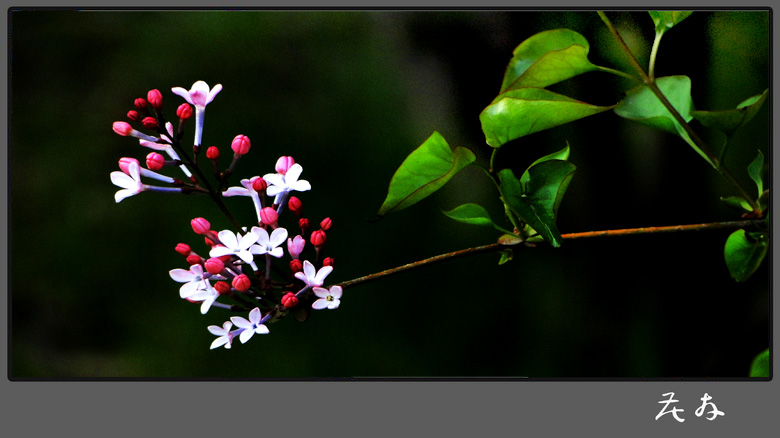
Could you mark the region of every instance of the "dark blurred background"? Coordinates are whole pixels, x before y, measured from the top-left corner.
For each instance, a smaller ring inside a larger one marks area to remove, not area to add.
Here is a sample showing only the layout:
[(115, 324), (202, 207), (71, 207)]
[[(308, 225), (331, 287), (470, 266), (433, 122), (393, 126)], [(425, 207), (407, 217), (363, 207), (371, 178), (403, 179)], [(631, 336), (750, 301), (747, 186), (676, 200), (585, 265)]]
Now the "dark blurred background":
[[(505, 68), (516, 45), (537, 32), (567, 26), (591, 42), (590, 60), (596, 64), (631, 71), (595, 12), (365, 11), (96, 11), (18, 10), (10, 13), (10, 168), (11, 378), (173, 378), (450, 377), (477, 376), (559, 378), (746, 377), (752, 357), (769, 346), (769, 271), (767, 262), (744, 284), (731, 280), (722, 257), (728, 230), (568, 241), (560, 248), (518, 249), (512, 262), (498, 267), (498, 254), (485, 254), (451, 261), (346, 289), (339, 310), (315, 312), (304, 324), (290, 317), (269, 326), (271, 334), (211, 351), (208, 325), (221, 325), (231, 314), (215, 307), (205, 316), (177, 295), (180, 284), (171, 280), (167, 271), (187, 266), (173, 248), (182, 241), (204, 254), (207, 248), (188, 225), (192, 217), (207, 217), (218, 231), (230, 225), (207, 197), (142, 193), (116, 205), (109, 176), (123, 155), (143, 159), (149, 150), (111, 132), (112, 121), (123, 120), (134, 99), (155, 88), (163, 92), (168, 119), (183, 100), (169, 91), (202, 80), (225, 87), (207, 110), (203, 145), (218, 145), (227, 158), (231, 139), (239, 133), (251, 137), (253, 150), (236, 167), (237, 179), (270, 173), (278, 156), (293, 155), (313, 189), (300, 195), (312, 220), (334, 219), (326, 250), (337, 262), (328, 285), (439, 254), (496, 241), (496, 232), (455, 222), (440, 213), (467, 202), (479, 202), (500, 222), (503, 210), (492, 185), (477, 168), (466, 168), (445, 187), (421, 203), (372, 223), (394, 172), (406, 156), (437, 129), (453, 146), (471, 147), (483, 163), (490, 155), (477, 116), (498, 92)], [(739, 215), (720, 204), (719, 197), (735, 194), (729, 185), (679, 138), (642, 127), (607, 112), (507, 144), (498, 156), (499, 165), (521, 171), (537, 158), (571, 143), (571, 161), (579, 167), (560, 208), (558, 226), (564, 232), (737, 220)], [(769, 12), (698, 12), (664, 35), (657, 61), (656, 76), (688, 74), (696, 109), (728, 109), (769, 87)], [(736, 135), (725, 162), (747, 187), (753, 187), (744, 170), (759, 149), (769, 156), (768, 102), (746, 129)], [(632, 84), (616, 76), (595, 71), (554, 86), (553, 90), (595, 104), (614, 105)], [(654, 24), (645, 12), (612, 12), (607, 14), (646, 67)], [(244, 224), (255, 220), (251, 201), (233, 198), (226, 202)], [(692, 123), (717, 148), (723, 139)]]

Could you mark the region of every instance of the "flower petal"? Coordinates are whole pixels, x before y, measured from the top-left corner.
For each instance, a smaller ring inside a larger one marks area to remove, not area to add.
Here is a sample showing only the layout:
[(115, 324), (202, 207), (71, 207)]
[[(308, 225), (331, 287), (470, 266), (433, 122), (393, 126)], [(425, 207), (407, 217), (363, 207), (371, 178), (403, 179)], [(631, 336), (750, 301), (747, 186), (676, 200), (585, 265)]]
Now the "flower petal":
[(311, 190), (311, 186), (309, 182), (305, 180), (300, 180), (295, 182), (295, 183), (291, 185), (291, 189), (297, 191), (306, 191)]
[(224, 344), (228, 344), (229, 339), (228, 336), (220, 336), (213, 341), (210, 347), (210, 349), (214, 349), (224, 345), (228, 348), (230, 348)]
[(210, 103), (215, 97), (222, 89), (222, 84), (218, 84), (213, 87), (210, 92), (209, 91), (207, 99), (206, 104)]
[(169, 271), (169, 275), (174, 281), (181, 282), (188, 282), (195, 278), (194, 274), (191, 271), (178, 268)]
[(235, 252), (234, 251), (224, 246), (216, 246), (211, 249), (209, 253), (210, 257), (221, 257), (227, 255), (231, 255)]
[(223, 191), (222, 195), (226, 197), (235, 196), (251, 196), (251, 192), (248, 190), (244, 188), (238, 187), (231, 187), (224, 191)]
[(248, 248), (253, 244), (258, 241), (258, 235), (253, 232), (249, 232), (240, 238), (240, 240), (238, 244), (238, 248), (244, 249)]
[(240, 340), (242, 344), (247, 342), (254, 334), (254, 329), (246, 329), (240, 333)]
[(260, 334), (267, 334), (269, 333), (269, 329), (263, 324), (261, 324), (257, 326), (255, 330), (255, 333)]
[(273, 247), (277, 247), (283, 243), (287, 239), (288, 233), (286, 229), (279, 227), (272, 232), (270, 238), (270, 245)]
[(328, 302), (326, 299), (322, 298), (317, 300), (312, 304), (312, 308), (318, 310), (323, 309), (328, 306)]
[(284, 254), (284, 252), (282, 248), (280, 247), (276, 247), (267, 253), (274, 257), (279, 258), (281, 258)]
[(340, 304), (340, 300), (332, 300), (328, 305), (328, 309), (336, 309), (338, 308)]
[(333, 271), (333, 267), (331, 266), (323, 266), (317, 273), (315, 277), (315, 281), (321, 284), (327, 276), (328, 275)]
[(189, 91), (181, 87), (174, 87), (170, 90), (174, 93), (184, 98), (189, 104), (193, 104)]
[(321, 298), (325, 298), (330, 294), (328, 290), (321, 287), (313, 287), (313, 291), (315, 295)]
[(303, 170), (301, 164), (295, 163), (288, 169), (284, 178), (288, 186), (293, 184), (298, 180)]
[(316, 270), (312, 264), (307, 260), (303, 262), (303, 271), (307, 279), (308, 280), (312, 280), (314, 279), (316, 274)]
[(249, 316), (249, 321), (255, 324), (259, 323), (261, 319), (261, 312), (259, 308), (255, 307), (254, 309), (250, 311)]
[(337, 285), (330, 287), (330, 293), (334, 298), (339, 299), (342, 297), (343, 291), (342, 287), (338, 285)]
[(251, 322), (244, 318), (239, 316), (232, 316), (230, 319), (235, 326), (244, 329), (253, 329), (255, 325), (251, 323)]

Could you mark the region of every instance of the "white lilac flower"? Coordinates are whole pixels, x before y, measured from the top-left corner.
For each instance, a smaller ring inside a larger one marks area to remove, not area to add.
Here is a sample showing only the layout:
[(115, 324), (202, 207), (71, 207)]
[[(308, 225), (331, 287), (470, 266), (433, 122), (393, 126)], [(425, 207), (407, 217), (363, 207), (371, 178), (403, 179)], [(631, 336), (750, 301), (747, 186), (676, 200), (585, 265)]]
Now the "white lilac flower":
[(214, 305), (219, 293), (214, 287), (209, 284), (207, 289), (198, 290), (196, 293), (186, 299), (197, 302), (202, 302), (200, 310), (202, 314), (206, 314), (213, 304)]
[(200, 145), (201, 143), (205, 109), (206, 105), (210, 103), (222, 89), (221, 83), (216, 85), (211, 89), (205, 81), (198, 81), (194, 83), (189, 91), (180, 87), (176, 87), (172, 88), (172, 92), (184, 98), (189, 103), (195, 106), (196, 114), (195, 138), (194, 145)]
[(275, 196), (274, 204), (281, 205), (288, 193), (292, 191), (307, 191), (311, 189), (311, 184), (307, 181), (298, 179), (303, 171), (302, 166), (296, 163), (289, 168), (285, 174), (267, 174), (262, 177), (269, 184), (266, 193), (270, 196)]
[(242, 259), (245, 263), (251, 263), (253, 260), (253, 255), (249, 250), (250, 246), (256, 242), (258, 238), (257, 234), (250, 232), (242, 236), (238, 233), (234, 233), (229, 230), (223, 230), (218, 233), (218, 237), (220, 241), (224, 246), (214, 246), (209, 253), (210, 257), (220, 257), (226, 255), (235, 255)]
[(254, 204), (258, 220), (258, 222), (261, 222), (260, 211), (262, 207), (258, 192), (253, 187), (254, 178), (251, 179), (242, 179), (240, 182), (243, 187), (230, 187), (222, 193), (224, 197), (239, 196), (250, 196)]
[(145, 187), (141, 182), (140, 175), (140, 169), (137, 162), (131, 162), (128, 166), (128, 174), (120, 171), (111, 172), (110, 177), (113, 184), (123, 189), (116, 192), (115, 197), (116, 204), (128, 197), (132, 196), (144, 191)]
[(224, 348), (230, 349), (233, 338), (236, 335), (230, 331), (231, 327), (233, 326), (232, 322), (228, 321), (223, 324), (223, 328), (215, 325), (208, 326), (208, 330), (213, 334), (219, 337), (212, 342), (210, 349), (214, 349), (224, 345)]
[(244, 329), (240, 335), (240, 340), (242, 344), (247, 342), (255, 333), (260, 334), (265, 334), (270, 333), (268, 329), (262, 322), (261, 313), (260, 309), (256, 307), (249, 314), (249, 320), (242, 317), (236, 317), (238, 316), (231, 317), (231, 321), (238, 327)]
[(340, 299), (343, 291), (341, 286), (336, 285), (331, 287), (330, 290), (319, 287), (314, 287), (313, 291), (318, 298), (312, 305), (312, 309), (335, 309), (339, 307), (340, 303)]
[(288, 233), (286, 229), (280, 227), (273, 230), (270, 236), (265, 229), (258, 227), (253, 227), (252, 232), (258, 236), (257, 244), (250, 247), (250, 251), (254, 254), (260, 255), (264, 254), (268, 254), (279, 259), (283, 254), (283, 249), (279, 246), (287, 239)]
[(305, 283), (307, 287), (317, 287), (322, 286), (327, 275), (332, 272), (333, 268), (332, 266), (323, 266), (318, 272), (315, 268), (309, 261), (303, 261), (303, 272), (299, 272), (295, 273), (295, 277), (299, 279)]
[(169, 271), (169, 274), (172, 279), (183, 284), (180, 289), (180, 296), (185, 299), (190, 297), (194, 294), (201, 290), (206, 290), (209, 286), (209, 282), (205, 279), (202, 266), (199, 264), (193, 264), (188, 271), (179, 268)]

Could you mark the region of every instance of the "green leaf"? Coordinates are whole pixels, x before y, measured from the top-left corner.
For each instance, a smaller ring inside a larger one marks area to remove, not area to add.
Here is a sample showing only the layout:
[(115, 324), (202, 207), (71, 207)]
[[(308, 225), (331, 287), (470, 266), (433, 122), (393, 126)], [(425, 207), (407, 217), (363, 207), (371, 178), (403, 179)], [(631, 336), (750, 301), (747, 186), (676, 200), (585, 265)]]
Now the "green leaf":
[(757, 156), (749, 165), (747, 170), (750, 177), (755, 182), (758, 189), (759, 198), (764, 191), (763, 186), (764, 159), (764, 157), (760, 149)]
[(743, 228), (732, 233), (727, 240), (724, 252), (725, 260), (729, 271), (731, 275), (736, 281), (743, 282), (749, 278), (758, 268), (766, 255), (768, 247), (768, 238), (766, 234), (758, 232), (747, 234)]
[(435, 130), (432, 135), (420, 146), (407, 157), (392, 177), (389, 187), (387, 196), (378, 213), (379, 217), (393, 211), (398, 211), (414, 204), (428, 196), (440, 188), (464, 167), (475, 161), (476, 157), (469, 149), (462, 147), (456, 147), (454, 152), (443, 137)]
[[(529, 167), (530, 168), (537, 164), (545, 161), (554, 160), (568, 160), (570, 153), (570, 148), (568, 142), (567, 142), (566, 146), (561, 150), (542, 157), (533, 162)], [(526, 170), (522, 175), (520, 179), (521, 185), (526, 186), (530, 177), (528, 170)]]
[(660, 33), (662, 34), (676, 25), (692, 14), (692, 11), (648, 11), (655, 25), (656, 33)]
[(510, 141), (527, 135), (567, 123), (614, 108), (614, 106), (596, 106), (583, 102), (540, 88), (521, 88), (508, 91), (500, 95), (487, 107), (480, 113), (480, 119), (487, 143), (492, 147), (497, 148)]
[(723, 197), (719, 198), (730, 207), (739, 210), (744, 210), (749, 212), (753, 211), (753, 209), (748, 202), (748, 201), (741, 197), (737, 196), (732, 196), (724, 198)]
[(566, 161), (558, 160), (549, 160), (532, 166), (528, 169), (529, 177), (527, 184), (523, 185), (514, 175), (510, 169), (504, 169), (498, 172), (502, 199), (521, 220), (533, 228), (546, 241), (554, 247), (560, 246), (562, 239), (556, 225), (557, 212), (562, 198), (576, 169), (574, 165)]
[(730, 137), (740, 128), (747, 124), (759, 111), (765, 101), (768, 94), (768, 89), (761, 94), (749, 98), (739, 104), (735, 109), (712, 111), (691, 111), (691, 115), (703, 125), (710, 128), (719, 130)]
[(511, 249), (507, 249), (502, 251), (501, 250), (501, 255), (500, 259), (498, 263), (500, 265), (502, 265), (509, 261), (513, 260), (513, 250)]
[(493, 222), (488, 213), (483, 207), (477, 204), (470, 203), (459, 206), (450, 211), (442, 212), (447, 216), (457, 221), (469, 224), (487, 227), (491, 227), (502, 232), (507, 232)]
[(522, 87), (534, 87), (543, 88), (586, 72), (597, 70), (597, 66), (591, 63), (587, 58), (589, 47), (587, 40), (577, 32), (567, 29), (556, 29), (537, 33), (524, 41), (513, 51), (513, 56), (507, 67), (501, 88), (501, 92)]
[[(708, 162), (712, 164), (709, 158), (691, 139), (682, 127), (648, 86), (642, 85), (627, 92), (625, 97), (613, 111), (620, 116), (636, 122), (680, 136), (685, 141)], [(691, 80), (686, 76), (669, 76), (656, 79), (656, 84), (667, 99), (682, 117), (685, 122), (689, 122), (692, 118), (693, 103), (691, 95)]]
[(769, 377), (770, 372), (769, 363), (769, 349), (766, 349), (755, 357), (751, 365), (749, 377)]

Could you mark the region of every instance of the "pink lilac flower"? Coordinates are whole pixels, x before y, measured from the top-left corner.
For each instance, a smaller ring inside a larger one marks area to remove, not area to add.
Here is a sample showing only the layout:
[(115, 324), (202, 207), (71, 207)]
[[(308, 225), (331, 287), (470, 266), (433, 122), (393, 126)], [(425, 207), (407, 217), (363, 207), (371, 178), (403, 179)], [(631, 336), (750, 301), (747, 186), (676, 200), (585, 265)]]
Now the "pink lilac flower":
[(250, 179), (242, 179), (240, 182), (243, 187), (230, 187), (222, 193), (224, 197), (239, 196), (249, 196), (253, 201), (258, 220), (258, 222), (261, 222), (261, 216), (260, 212), (262, 208), (261, 200), (258, 193), (253, 186), (254, 181), (261, 177), (254, 177)]
[(184, 98), (189, 103), (195, 107), (196, 117), (196, 124), (194, 144), (199, 146), (201, 142), (204, 119), (206, 105), (213, 101), (216, 95), (220, 92), (222, 88), (221, 84), (218, 84), (211, 89), (205, 81), (198, 81), (194, 83), (189, 91), (180, 87), (176, 87), (172, 88), (172, 92)]
[(313, 287), (313, 292), (320, 298), (312, 304), (312, 309), (335, 309), (339, 307), (340, 303), (340, 299), (343, 291), (341, 286), (336, 285), (331, 287), (330, 290), (319, 287)]
[(244, 329), (240, 335), (240, 340), (242, 344), (247, 342), (255, 333), (260, 334), (265, 334), (270, 333), (268, 329), (262, 322), (261, 312), (259, 308), (255, 307), (249, 314), (249, 318), (248, 320), (242, 317), (235, 316), (231, 317), (231, 321), (238, 327)]
[(140, 175), (140, 169), (137, 162), (131, 162), (128, 166), (128, 173), (117, 171), (111, 172), (110, 176), (113, 184), (122, 188), (123, 190), (116, 191), (115, 198), (116, 204), (126, 198), (138, 194), (144, 190), (144, 186), (141, 182)]
[(302, 236), (298, 235), (295, 238), (287, 240), (287, 245), (288, 251), (293, 259), (298, 259), (300, 255), (304, 248), (306, 241)]

